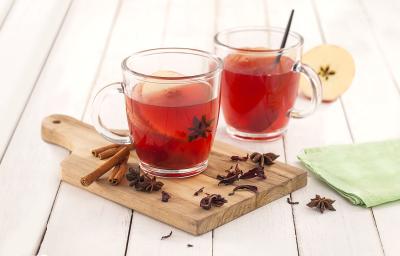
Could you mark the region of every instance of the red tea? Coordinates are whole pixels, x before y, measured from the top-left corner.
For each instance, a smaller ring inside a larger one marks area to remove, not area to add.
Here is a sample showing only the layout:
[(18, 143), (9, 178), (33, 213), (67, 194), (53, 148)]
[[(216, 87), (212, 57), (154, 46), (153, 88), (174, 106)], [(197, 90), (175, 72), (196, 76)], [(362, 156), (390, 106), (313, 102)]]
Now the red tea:
[(249, 133), (258, 133), (262, 134), (274, 132), (285, 128), (289, 119), (289, 114), (294, 104), (297, 95), (299, 74), (292, 71), (293, 64), (293, 60), (283, 55), (278, 63), (275, 62), (276, 57), (254, 55), (230, 54), (224, 60), (224, 68), (222, 76), (221, 88), (222, 92), (222, 105), (226, 121), (228, 125), (242, 132)]
[[(142, 162), (156, 168), (165, 169), (184, 169), (193, 167), (207, 160), (215, 134), (219, 111), (219, 97), (213, 97), (212, 89), (210, 85), (206, 83), (199, 83), (180, 85), (165, 85), (149, 84), (143, 83), (135, 86), (132, 93), (131, 97), (126, 96), (126, 104), (128, 119), (131, 135), (134, 140), (137, 154)], [(193, 129), (202, 124), (205, 125), (202, 129)]]

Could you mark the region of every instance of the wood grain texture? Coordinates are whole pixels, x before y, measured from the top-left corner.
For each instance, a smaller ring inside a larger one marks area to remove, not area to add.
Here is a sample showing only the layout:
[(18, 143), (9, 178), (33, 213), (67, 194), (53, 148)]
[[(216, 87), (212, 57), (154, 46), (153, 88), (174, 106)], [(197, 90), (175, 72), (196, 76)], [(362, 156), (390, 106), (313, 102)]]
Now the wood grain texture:
[(2, 26), (5, 21), (7, 16), (11, 9), (15, 0), (4, 0), (0, 2), (0, 29), (1, 31)]
[[(245, 152), (223, 143), (216, 141), (209, 159), (209, 167), (204, 173), (187, 179), (161, 179), (165, 185), (163, 189), (169, 192), (172, 198), (168, 204), (161, 202), (159, 193), (146, 194), (134, 190), (128, 186), (128, 182), (124, 179), (119, 186), (109, 186), (105, 177), (87, 187), (83, 187), (80, 183), (80, 178), (94, 169), (102, 162), (91, 155), (91, 149), (104, 145), (106, 141), (97, 134), (92, 127), (68, 116), (58, 115), (53, 115), (44, 119), (42, 126), (42, 137), (45, 141), (62, 146), (73, 152), (61, 163), (62, 171), (62, 180), (142, 213), (195, 235), (200, 235), (215, 228), (306, 185), (307, 180), (305, 171), (282, 163), (278, 163), (266, 168), (267, 180), (261, 180), (241, 181), (237, 184), (246, 184), (251, 183), (258, 186), (259, 192), (255, 194), (250, 192), (240, 193), (231, 197), (227, 197), (233, 186), (217, 186), (216, 174), (223, 174), (225, 169), (231, 165), (230, 157), (233, 153), (243, 155)], [(193, 193), (204, 185), (208, 194), (217, 193), (226, 197), (229, 201), (222, 207), (206, 211), (199, 207), (200, 197), (194, 197)], [(245, 170), (252, 168), (255, 164), (245, 161), (241, 166)], [(130, 162), (138, 162), (137, 157), (133, 153), (130, 158)]]
[[(86, 234), (90, 234), (87, 238), (92, 239), (93, 230), (74, 232), (82, 235), (78, 240), (66, 240), (65, 237), (74, 238), (78, 236), (63, 236), (62, 231), (65, 226), (75, 227), (70, 224), (76, 220), (70, 210), (77, 214), (81, 198), (76, 192), (68, 199), (75, 199), (75, 205), (60, 203), (56, 207), (66, 205), (50, 221), (47, 227), (47, 223), (60, 182), (59, 177), (59, 163), (68, 153), (58, 147), (43, 143), (40, 137), (41, 120), (55, 110), (77, 116), (82, 115), (97, 68), (110, 28), (115, 11), (116, 3), (104, 0), (105, 6), (97, 0), (85, 1), (74, 1), (49, 56), (23, 113), (10, 143), (0, 165), (0, 180), (6, 181), (0, 188), (0, 204), (7, 207), (0, 207), (0, 255), (36, 255), (47, 228), (49, 236), (44, 241), (42, 254), (55, 255), (63, 255), (63, 252), (77, 255), (86, 244), (79, 243)], [(97, 214), (99, 222), (105, 226), (104, 218), (114, 222), (106, 228), (110, 233), (102, 232), (96, 232), (98, 241), (107, 240), (111, 237), (116, 237), (117, 233), (111, 233), (112, 228), (121, 219), (113, 219), (101, 214)], [(56, 8), (65, 8), (59, 0), (57, 4), (39, 7), (48, 10), (53, 8), (52, 15), (57, 15), (61, 12)], [(16, 67), (15, 72), (36, 60), (31, 55), (27, 55), (24, 66)], [(32, 38), (44, 40), (41, 33), (36, 33)], [(47, 25), (41, 23), (37, 30), (46, 30)], [(41, 52), (48, 44), (43, 44), (40, 49), (35, 49), (36, 53)], [(87, 14), (88, 10), (95, 16), (88, 21)], [(1, 101), (9, 96), (6, 92), (0, 95)], [(81, 218), (78, 222), (91, 223), (89, 219)], [(22, 90), (18, 84), (14, 84), (13, 90)], [(17, 50), (17, 44), (13, 44), (16, 48), (9, 46), (8, 50)], [(1, 114), (3, 119), (10, 113), (8, 108), (6, 115)], [(24, 8), (24, 4), (16, 9), (20, 11)], [(38, 22), (45, 18), (37, 16)], [(38, 16), (37, 11), (30, 14)], [(38, 1), (32, 4), (40, 5)], [(40, 6), (34, 6), (32, 11)], [(125, 250), (121, 247), (121, 254)], [(7, 50), (3, 47), (1, 51)]]
[[(2, 85), (2, 97), (0, 101), (1, 124), (0, 129), (0, 156), (2, 156), (22, 112), (35, 84), (39, 74), (45, 62), (69, 7), (71, 0), (61, 0), (56, 2), (49, 0), (30, 1), (23, 0), (16, 1), (7, 18), (7, 20), (1, 28), (0, 39), (0, 60)], [(48, 22), (50, 18), (52, 21)]]

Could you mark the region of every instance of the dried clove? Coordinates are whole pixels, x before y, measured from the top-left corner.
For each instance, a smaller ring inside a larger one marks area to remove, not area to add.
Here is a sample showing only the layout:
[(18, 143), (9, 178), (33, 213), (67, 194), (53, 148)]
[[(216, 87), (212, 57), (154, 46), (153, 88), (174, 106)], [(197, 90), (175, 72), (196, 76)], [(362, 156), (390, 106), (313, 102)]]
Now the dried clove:
[(326, 209), (333, 211), (336, 211), (336, 209), (331, 205), (336, 201), (328, 198), (322, 197), (320, 195), (316, 195), (315, 198), (311, 199), (311, 201), (306, 205), (311, 208), (315, 208), (319, 209), (322, 214)]
[(247, 161), (249, 157), (249, 154), (246, 154), (248, 155), (242, 157), (235, 155), (231, 156), (231, 160), (234, 161)]
[(262, 166), (258, 166), (242, 174), (239, 178), (242, 179), (248, 179), (252, 178), (257, 177), (261, 179), (266, 179), (265, 173), (264, 171), (264, 167)]
[(246, 190), (256, 193), (258, 192), (258, 190), (257, 186), (251, 185), (238, 185), (240, 186), (236, 186), (231, 193), (227, 194), (230, 196), (234, 195), (237, 190)]
[(168, 202), (171, 196), (170, 195), (170, 194), (164, 191), (162, 191), (162, 195), (161, 200), (163, 202)]
[(220, 195), (218, 194), (210, 194), (212, 195), (208, 195), (202, 199), (201, 199), (200, 203), (200, 207), (201, 207), (206, 210), (212, 209), (211, 208), (212, 206), (219, 207), (220, 207), (224, 204), (227, 203), (227, 200)]
[(288, 197), (286, 201), (287, 201), (288, 204), (293, 205), (299, 204), (299, 202), (290, 201), (292, 200)]
[(162, 240), (166, 239), (172, 236), (173, 231), (171, 230), (169, 234), (167, 235), (162, 236), (161, 239)]
[(187, 244), (187, 247), (195, 247), (191, 244)]
[(205, 187), (201, 187), (201, 188), (197, 190), (194, 194), (194, 196), (198, 196), (201, 192), (202, 194)]

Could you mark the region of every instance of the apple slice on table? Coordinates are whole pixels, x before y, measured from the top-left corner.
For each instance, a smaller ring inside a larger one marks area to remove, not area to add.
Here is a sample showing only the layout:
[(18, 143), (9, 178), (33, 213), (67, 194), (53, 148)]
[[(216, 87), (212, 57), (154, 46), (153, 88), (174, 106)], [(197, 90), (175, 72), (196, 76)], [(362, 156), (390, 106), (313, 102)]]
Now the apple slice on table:
[[(354, 61), (350, 53), (344, 49), (338, 46), (324, 44), (326, 45), (321, 45), (314, 48), (305, 53), (303, 57), (303, 62), (313, 68), (319, 75), (322, 85), (322, 99), (327, 102), (334, 101), (344, 93), (350, 86), (355, 74), (355, 66)], [(300, 90), (306, 97), (310, 98), (312, 95), (312, 89), (307, 80), (303, 77), (301, 77), (300, 84)]]

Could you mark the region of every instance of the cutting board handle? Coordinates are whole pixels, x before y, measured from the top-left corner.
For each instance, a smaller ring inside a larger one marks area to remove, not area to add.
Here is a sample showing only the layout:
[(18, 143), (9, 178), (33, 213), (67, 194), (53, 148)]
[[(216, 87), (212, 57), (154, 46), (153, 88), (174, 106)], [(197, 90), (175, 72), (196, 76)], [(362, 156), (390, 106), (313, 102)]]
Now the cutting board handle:
[(49, 143), (55, 144), (65, 148), (71, 151), (76, 151), (80, 149), (88, 150), (84, 146), (88, 144), (88, 140), (93, 140), (95, 146), (95, 141), (99, 140), (100, 135), (93, 133), (93, 129), (92, 126), (86, 124), (76, 119), (69, 116), (59, 114), (56, 114), (45, 117), (42, 122), (41, 135), (43, 140)]

